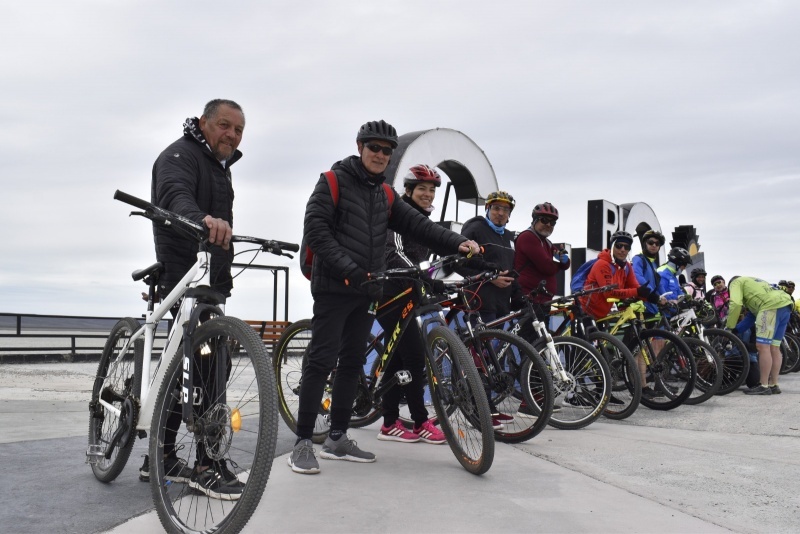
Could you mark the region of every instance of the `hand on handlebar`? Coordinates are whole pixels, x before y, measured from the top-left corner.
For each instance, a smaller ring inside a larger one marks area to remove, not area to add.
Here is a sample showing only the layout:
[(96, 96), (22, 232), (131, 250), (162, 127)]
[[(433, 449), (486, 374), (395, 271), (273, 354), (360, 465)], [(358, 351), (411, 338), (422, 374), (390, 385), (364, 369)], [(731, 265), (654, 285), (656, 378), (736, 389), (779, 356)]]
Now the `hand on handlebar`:
[(467, 240), (460, 244), (458, 249), (460, 253), (466, 254), (470, 256), (474, 254), (481, 254), (481, 248), (475, 241), (471, 240)]
[(229, 250), (232, 233), (232, 229), (230, 225), (227, 221), (208, 215), (204, 217), (203, 222), (208, 229), (208, 239), (210, 243), (220, 246), (225, 250)]
[(492, 284), (499, 288), (505, 288), (509, 286), (514, 280), (514, 276), (507, 276), (509, 272), (508, 269), (500, 272), (498, 277), (491, 281)]

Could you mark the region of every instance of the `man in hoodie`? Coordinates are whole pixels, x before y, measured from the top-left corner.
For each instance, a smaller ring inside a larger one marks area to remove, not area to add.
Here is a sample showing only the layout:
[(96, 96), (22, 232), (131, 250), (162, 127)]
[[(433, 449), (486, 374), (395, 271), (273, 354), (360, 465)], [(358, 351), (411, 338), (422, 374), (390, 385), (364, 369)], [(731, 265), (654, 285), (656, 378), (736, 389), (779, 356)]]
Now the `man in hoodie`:
[(327, 379), (333, 368), (337, 368), (330, 409), (330, 432), (322, 447), (320, 458), (366, 463), (375, 462), (375, 455), (359, 448), (347, 433), (359, 377), (365, 364), (367, 340), (383, 290), (381, 283), (364, 284), (369, 274), (386, 269), (385, 253), (388, 230), (413, 238), (417, 242), (442, 254), (480, 252), (477, 244), (432, 222), (411, 206), (394, 195), (389, 198), (383, 188), (384, 174), (398, 141), (395, 128), (382, 120), (368, 122), (361, 126), (356, 137), (358, 155), (345, 158), (332, 166), (339, 189), (339, 204), (334, 204), (328, 181), (322, 174), (307, 204), (304, 222), (304, 239), (314, 252), (311, 276), (311, 290), (313, 298), (312, 341), (303, 370), (297, 421), (297, 440), (288, 462), (293, 471), (302, 474), (315, 474), (320, 470), (311, 439)]
[[(656, 292), (658, 288), (660, 280), (660, 275), (656, 272), (659, 265), (659, 253), (661, 248), (665, 242), (665, 236), (660, 232), (652, 229), (645, 232), (640, 238), (642, 252), (633, 257), (632, 266), (637, 280), (641, 286), (645, 286), (652, 292)], [(658, 303), (648, 302), (645, 305), (647, 315), (654, 316), (658, 311)]]

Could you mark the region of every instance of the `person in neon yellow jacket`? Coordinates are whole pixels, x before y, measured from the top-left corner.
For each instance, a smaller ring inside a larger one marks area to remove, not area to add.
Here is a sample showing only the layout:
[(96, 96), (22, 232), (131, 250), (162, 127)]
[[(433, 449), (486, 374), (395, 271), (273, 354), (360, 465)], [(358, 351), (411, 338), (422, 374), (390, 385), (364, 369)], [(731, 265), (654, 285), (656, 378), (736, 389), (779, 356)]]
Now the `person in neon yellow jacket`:
[[(738, 334), (756, 325), (756, 345), (758, 354), (761, 383), (745, 391), (746, 394), (757, 395), (779, 394), (778, 378), (782, 360), (780, 348), (791, 314), (792, 298), (785, 292), (773, 287), (767, 282), (757, 278), (745, 276), (734, 276), (729, 283), (730, 296), (728, 317), (726, 326)], [(736, 325), (741, 310), (745, 307), (747, 311), (743, 320)]]

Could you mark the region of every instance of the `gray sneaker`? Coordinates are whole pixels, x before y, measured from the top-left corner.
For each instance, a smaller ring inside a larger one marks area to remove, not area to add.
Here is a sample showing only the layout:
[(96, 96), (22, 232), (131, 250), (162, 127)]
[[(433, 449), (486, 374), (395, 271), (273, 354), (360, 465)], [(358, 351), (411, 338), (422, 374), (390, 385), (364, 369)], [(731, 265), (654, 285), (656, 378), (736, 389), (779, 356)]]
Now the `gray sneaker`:
[(347, 434), (343, 434), (339, 439), (335, 441), (328, 436), (323, 444), (320, 456), (321, 458), (335, 460), (344, 460), (363, 463), (368, 463), (375, 462), (376, 458), (374, 454), (363, 450), (357, 447), (356, 441), (350, 439)]
[(756, 386), (748, 389), (743, 392), (747, 395), (769, 395), (773, 394), (771, 388), (760, 384)]
[(316, 474), (320, 472), (319, 465), (314, 453), (315, 453), (311, 439), (305, 439), (300, 441), (294, 446), (293, 450), (288, 459), (288, 464), (294, 472), (304, 474)]

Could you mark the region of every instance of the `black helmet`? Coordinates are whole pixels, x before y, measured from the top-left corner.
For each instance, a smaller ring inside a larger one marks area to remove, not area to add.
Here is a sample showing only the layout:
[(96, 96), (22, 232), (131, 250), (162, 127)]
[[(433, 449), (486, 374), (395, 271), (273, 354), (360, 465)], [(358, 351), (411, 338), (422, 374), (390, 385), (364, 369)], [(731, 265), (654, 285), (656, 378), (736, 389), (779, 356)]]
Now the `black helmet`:
[(710, 282), (712, 285), (713, 286), (716, 282), (721, 280), (724, 284), (724, 278), (720, 275), (716, 275), (712, 277)]
[(667, 257), (669, 261), (673, 263), (677, 266), (685, 266), (692, 263), (692, 259), (690, 253), (685, 249), (680, 247), (676, 247), (671, 249)]
[(706, 276), (707, 272), (702, 268), (696, 268), (691, 271), (690, 277), (693, 282), (695, 282), (697, 277), (702, 276)]
[(628, 232), (620, 230), (613, 233), (610, 239), (609, 246), (613, 246), (616, 241), (626, 242), (630, 245), (634, 244), (633, 243), (633, 236)]
[(357, 135), (357, 142), (363, 142), (371, 140), (381, 140), (389, 142), (393, 148), (396, 148), (398, 144), (398, 138), (396, 130), (393, 126), (382, 120), (378, 121), (373, 121), (363, 124), (360, 128)]
[(653, 238), (657, 239), (659, 242), (659, 246), (663, 246), (665, 243), (665, 237), (660, 231), (649, 229), (640, 237), (643, 247), (648, 239)]

